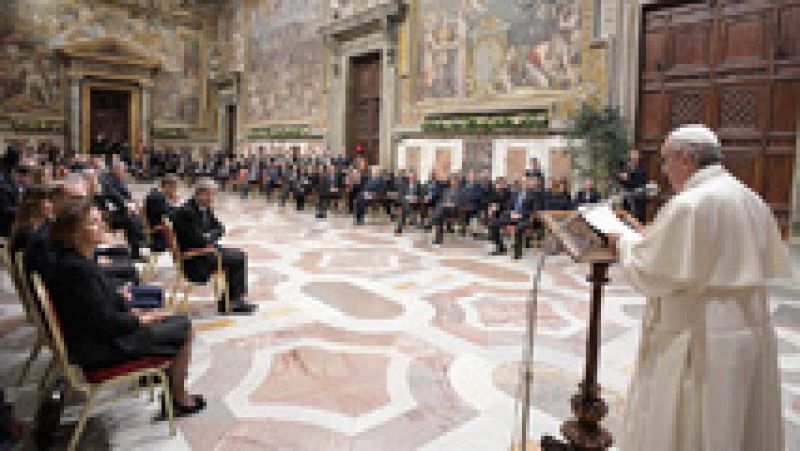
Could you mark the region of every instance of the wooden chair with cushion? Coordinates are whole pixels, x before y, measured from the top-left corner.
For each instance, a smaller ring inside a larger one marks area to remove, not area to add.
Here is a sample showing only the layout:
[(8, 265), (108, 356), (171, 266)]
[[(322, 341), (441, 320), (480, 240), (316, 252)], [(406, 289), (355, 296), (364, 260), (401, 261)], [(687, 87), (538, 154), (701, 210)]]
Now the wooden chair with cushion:
[(216, 270), (212, 273), (209, 281), (212, 282), (215, 302), (223, 295), (226, 313), (231, 314), (230, 293), (222, 264), (222, 257), (218, 249), (214, 247), (210, 247), (202, 249), (192, 249), (182, 253), (180, 249), (171, 221), (165, 217), (164, 224), (168, 246), (172, 255), (177, 273), (177, 280), (173, 286), (173, 290), (169, 300), (172, 308), (176, 305), (179, 292), (183, 295), (180, 310), (187, 311), (191, 292), (194, 285), (205, 285), (192, 282), (185, 273), (184, 262), (188, 259), (203, 255), (213, 255), (216, 261)]
[[(151, 401), (153, 397), (153, 386), (141, 387), (139, 382), (143, 377), (152, 380), (156, 376), (160, 378), (163, 391), (170, 434), (174, 436), (176, 432), (171, 394), (166, 370), (171, 366), (171, 360), (166, 357), (147, 357), (130, 361), (115, 367), (91, 371), (83, 371), (78, 367), (69, 363), (67, 348), (56, 311), (38, 273), (31, 274), (35, 297), (44, 315), (46, 327), (54, 345), (54, 356), (60, 368), (60, 374), (66, 377), (70, 390), (86, 393), (88, 399), (79, 419), (68, 446), (69, 451), (77, 449), (79, 441), (88, 420), (90, 412), (99, 404), (111, 402), (145, 389), (150, 391)], [(109, 391), (122, 384), (130, 384), (131, 391), (120, 396), (100, 399), (100, 394)]]
[(155, 280), (156, 274), (156, 267), (160, 256), (170, 251), (168, 249), (161, 251), (153, 251), (152, 240), (153, 234), (158, 233), (167, 234), (166, 227), (163, 223), (152, 227), (147, 220), (147, 215), (143, 213), (141, 215), (145, 230), (145, 234), (150, 245), (148, 249), (147, 261), (142, 272), (142, 280), (146, 282), (151, 282)]

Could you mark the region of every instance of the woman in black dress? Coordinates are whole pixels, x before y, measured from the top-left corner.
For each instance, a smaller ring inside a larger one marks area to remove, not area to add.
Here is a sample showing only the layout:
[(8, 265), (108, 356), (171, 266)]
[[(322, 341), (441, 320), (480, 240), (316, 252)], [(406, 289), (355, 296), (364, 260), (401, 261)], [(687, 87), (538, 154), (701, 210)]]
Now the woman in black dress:
[(100, 210), (89, 201), (82, 201), (66, 208), (55, 220), (50, 231), (50, 243), (56, 256), (53, 275), (47, 286), (60, 321), (69, 353), (69, 360), (87, 371), (111, 368), (142, 357), (159, 356), (171, 358), (170, 383), (176, 412), (180, 415), (194, 414), (205, 407), (203, 396), (187, 394), (185, 383), (189, 361), (191, 354), (191, 323), (187, 317), (158, 310), (142, 311), (127, 308), (125, 304), (129, 294), (117, 292), (93, 259), (94, 250), (104, 239), (106, 231)]
[(17, 253), (25, 251), (31, 239), (52, 216), (53, 206), (51, 200), (51, 190), (47, 187), (43, 185), (33, 185), (27, 189), (20, 203), (17, 214), (12, 225), (9, 243), (12, 261), (16, 258)]

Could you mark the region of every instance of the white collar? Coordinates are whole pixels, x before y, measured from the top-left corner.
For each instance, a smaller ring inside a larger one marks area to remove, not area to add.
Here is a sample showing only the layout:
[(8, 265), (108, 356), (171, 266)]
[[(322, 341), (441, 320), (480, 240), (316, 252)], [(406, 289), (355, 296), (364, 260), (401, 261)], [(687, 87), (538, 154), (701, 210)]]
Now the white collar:
[(726, 174), (727, 170), (720, 164), (713, 164), (698, 170), (688, 178), (683, 187), (682, 191), (692, 189), (713, 178)]

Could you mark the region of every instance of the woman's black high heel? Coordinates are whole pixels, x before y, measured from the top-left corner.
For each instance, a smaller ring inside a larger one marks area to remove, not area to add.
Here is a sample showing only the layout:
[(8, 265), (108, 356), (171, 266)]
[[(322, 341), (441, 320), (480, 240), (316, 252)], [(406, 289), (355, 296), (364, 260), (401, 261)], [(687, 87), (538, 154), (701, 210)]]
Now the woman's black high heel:
[[(184, 417), (192, 415), (204, 410), (207, 404), (205, 398), (201, 395), (192, 395), (195, 404), (191, 406), (187, 406), (180, 404), (174, 397), (172, 400), (172, 404), (175, 417)], [(158, 420), (167, 420), (167, 409), (164, 395), (163, 392), (160, 396), (161, 411)]]

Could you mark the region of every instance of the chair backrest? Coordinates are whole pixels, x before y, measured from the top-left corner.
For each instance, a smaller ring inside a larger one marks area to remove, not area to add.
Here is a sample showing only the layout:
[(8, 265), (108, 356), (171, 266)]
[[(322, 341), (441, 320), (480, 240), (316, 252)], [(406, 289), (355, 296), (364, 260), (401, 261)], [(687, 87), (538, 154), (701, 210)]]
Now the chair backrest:
[(172, 222), (168, 217), (163, 218), (164, 231), (168, 246), (172, 255), (174, 263), (180, 272), (182, 272), (182, 257), (180, 249), (175, 232), (173, 227)]
[(17, 252), (14, 260), (8, 260), (12, 263), (9, 268), (15, 287), (28, 319), (31, 322), (40, 330), (43, 326), (42, 319), (39, 313), (39, 309), (37, 306), (30, 289), (30, 283), (28, 278), (24, 261), (24, 252)]
[(59, 359), (60, 364), (67, 379), (73, 388), (80, 390), (83, 385), (82, 378), (77, 368), (69, 363), (67, 350), (60, 322), (49, 295), (39, 274), (32, 272), (31, 277), (35, 294), (34, 299), (38, 301), (39, 307), (44, 314), (47, 331), (51, 339), (55, 356)]

